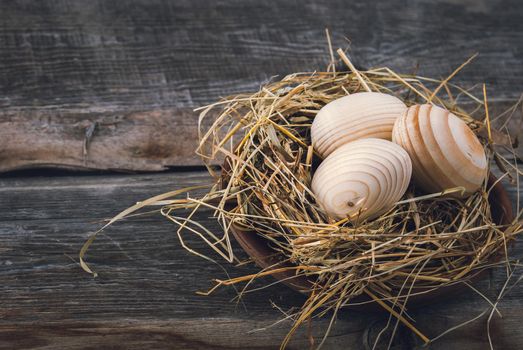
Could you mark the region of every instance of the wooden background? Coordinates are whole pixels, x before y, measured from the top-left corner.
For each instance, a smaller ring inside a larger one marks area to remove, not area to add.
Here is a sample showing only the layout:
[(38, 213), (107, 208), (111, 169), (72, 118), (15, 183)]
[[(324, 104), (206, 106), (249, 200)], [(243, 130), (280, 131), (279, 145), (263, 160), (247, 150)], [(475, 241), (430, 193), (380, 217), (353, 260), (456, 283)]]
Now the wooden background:
[[(94, 279), (77, 267), (77, 254), (84, 240), (107, 219), (138, 200), (173, 189), (210, 181), (194, 154), (197, 116), (192, 109), (232, 93), (254, 90), (273, 77), (295, 72), (323, 69), (329, 60), (324, 30), (330, 28), (335, 47), (345, 47), (350, 38), (354, 63), (366, 66), (385, 65), (406, 73), (419, 66), (421, 75), (444, 77), (476, 51), (481, 55), (455, 79), (466, 86), (487, 82), (491, 104), (499, 110), (515, 102), (523, 91), (523, 3), (517, 0), (359, 1), (249, 1), (157, 0), (107, 1), (53, 0), (43, 1), (9, 0), (0, 1), (0, 172), (0, 208), (0, 349), (148, 349), (226, 349), (275, 349), (289, 328), (287, 322), (260, 332), (283, 316), (270, 302), (286, 309), (299, 306), (304, 299), (281, 285), (248, 295), (239, 303), (232, 301), (235, 290), (226, 288), (207, 298), (194, 293), (211, 287), (211, 279), (257, 271), (253, 268), (213, 265), (184, 251), (179, 245), (174, 226), (158, 215), (134, 218), (110, 228), (95, 244), (87, 257), (100, 276)], [(473, 292), (411, 312), (418, 327), (430, 337), (482, 313), (489, 305)], [(387, 316), (348, 312), (341, 314), (324, 348), (370, 349), (379, 331), (386, 324)], [(504, 318), (494, 317), (490, 326), (495, 349), (523, 349), (523, 286), (516, 285), (498, 306)], [(488, 349), (486, 316), (430, 345), (430, 349)], [(494, 272), (477, 287), (492, 299), (496, 298), (506, 278), (502, 270)], [(421, 348), (417, 339), (402, 328), (392, 345), (393, 349)], [(11, 170), (41, 167), (106, 170), (94, 172)], [(290, 346), (298, 350), (308, 346), (307, 329), (302, 329)], [(318, 342), (328, 321), (314, 321), (311, 332)], [(202, 213), (197, 219), (214, 230), (221, 230), (208, 213)], [(203, 252), (211, 254), (202, 242), (187, 236), (188, 241)], [(162, 173), (127, 173), (133, 170), (149, 171), (168, 170)], [(521, 255), (522, 248), (515, 249), (514, 257)]]

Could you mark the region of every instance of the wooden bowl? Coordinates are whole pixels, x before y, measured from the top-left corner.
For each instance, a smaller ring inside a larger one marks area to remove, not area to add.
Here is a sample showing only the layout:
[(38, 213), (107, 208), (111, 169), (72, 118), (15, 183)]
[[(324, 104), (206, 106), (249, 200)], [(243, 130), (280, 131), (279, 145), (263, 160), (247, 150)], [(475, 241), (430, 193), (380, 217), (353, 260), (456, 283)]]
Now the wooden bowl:
[[(284, 261), (284, 258), (269, 245), (269, 241), (265, 239), (260, 235), (253, 231), (244, 230), (235, 225), (231, 225), (231, 229), (237, 241), (243, 249), (253, 260), (258, 266), (264, 269), (269, 268), (274, 269), (280, 267), (289, 267), (293, 265)], [(494, 221), (499, 225), (507, 225), (511, 223), (514, 218), (512, 210), (512, 205), (508, 195), (501, 183), (496, 181), (496, 177), (490, 173), (488, 181), (488, 187), (493, 186), (490, 192), (489, 201), (491, 208)], [(408, 306), (422, 305), (428, 302), (433, 302), (435, 298), (444, 298), (455, 294), (467, 288), (465, 285), (460, 283), (438, 288), (427, 293), (409, 296)], [(278, 272), (272, 273), (272, 276), (296, 291), (307, 294), (310, 290), (314, 281), (302, 275), (297, 277), (292, 269), (282, 272)], [(349, 308), (367, 311), (382, 310), (375, 302), (367, 303), (372, 300), (364, 294), (353, 299), (353, 303), (362, 305), (349, 306)], [(222, 170), (222, 187), (226, 184), (227, 175), (230, 170), (230, 164), (226, 158)], [(481, 278), (488, 271), (484, 270), (471, 276), (468, 280), (474, 282)], [(498, 261), (502, 256), (498, 256)]]

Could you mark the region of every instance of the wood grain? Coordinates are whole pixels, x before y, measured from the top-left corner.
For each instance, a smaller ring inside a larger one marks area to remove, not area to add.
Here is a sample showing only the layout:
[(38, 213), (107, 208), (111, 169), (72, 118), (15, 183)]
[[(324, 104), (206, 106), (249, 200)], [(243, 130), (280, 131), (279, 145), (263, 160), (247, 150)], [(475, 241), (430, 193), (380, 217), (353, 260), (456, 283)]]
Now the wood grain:
[(0, 172), (28, 168), (53, 167), (72, 169), (97, 169), (123, 171), (160, 171), (177, 165), (198, 164), (194, 152), (198, 138), (198, 131), (191, 110), (182, 108), (174, 109), (164, 109), (150, 110), (142, 112), (105, 113), (94, 117), (90, 114), (86, 115), (62, 112), (58, 115), (51, 113), (39, 113), (4, 115), (0, 120)]
[[(465, 0), (398, 0), (377, 2), (332, 0), (327, 2), (278, 0), (269, 2), (236, 0), (228, 1), (181, 0), (175, 2), (163, 0), (96, 1), (62, 0), (41, 2), (13, 0), (0, 3), (0, 171), (37, 166), (49, 166), (133, 170), (158, 170), (175, 165), (196, 165), (200, 163), (193, 153), (196, 143), (196, 116), (191, 109), (232, 93), (257, 90), (262, 82), (297, 71), (312, 71), (324, 68), (329, 60), (324, 30), (330, 28), (334, 47), (347, 47), (346, 37), (352, 41), (352, 60), (363, 67), (386, 65), (403, 72), (411, 72), (419, 64), (421, 74), (438, 78), (446, 76), (476, 51), (481, 55), (455, 79), (466, 86), (487, 81), (492, 102), (514, 101), (523, 92), (523, 3), (516, 0), (473, 1)], [(97, 124), (86, 158), (83, 152), (86, 130)]]
[[(451, 0), (331, 1), (178, 0), (81, 1), (77, 0), (29, 1), (0, 1), (0, 171), (41, 166), (122, 170), (163, 170), (169, 167), (201, 164), (193, 153), (196, 143), (196, 117), (192, 109), (232, 93), (254, 90), (274, 76), (323, 68), (328, 60), (324, 28), (330, 28), (335, 47), (346, 45), (345, 36), (352, 41), (351, 59), (359, 66), (387, 65), (399, 71), (411, 71), (419, 64), (421, 74), (443, 78), (476, 51), (481, 55), (455, 79), (466, 86), (487, 81), (491, 105), (506, 106), (518, 99), (523, 89), (523, 3), (516, 0)], [(287, 322), (268, 327), (283, 317), (271, 302), (286, 310), (301, 306), (304, 297), (280, 285), (247, 294), (237, 303), (235, 289), (225, 288), (206, 298), (194, 292), (212, 287), (212, 279), (256, 272), (256, 267), (213, 264), (192, 255), (180, 246), (174, 225), (159, 215), (139, 216), (117, 224), (101, 235), (88, 254), (88, 260), (100, 275), (96, 279), (80, 270), (76, 256), (85, 239), (118, 211), (141, 199), (170, 190), (211, 181), (205, 173), (182, 171), (151, 175), (0, 176), (0, 349), (226, 349), (233, 348), (276, 349), (291, 325)], [(408, 311), (418, 326), (430, 338), (481, 313), (489, 305), (472, 290), (451, 300)], [(340, 312), (325, 349), (370, 349), (387, 321), (387, 315)], [(496, 349), (522, 349), (523, 287), (516, 285), (498, 306), (504, 317), (493, 316), (490, 330)], [(486, 316), (428, 346), (432, 349), (488, 349)], [(314, 319), (311, 330), (302, 327), (289, 348), (307, 349), (310, 335), (318, 345), (329, 321)], [(476, 286), (494, 301), (507, 277), (500, 268)], [(422, 349), (418, 339), (401, 327), (391, 349)], [(210, 211), (199, 213), (196, 219), (217, 233), (221, 231)], [(190, 246), (212, 257), (211, 249), (188, 233), (185, 237)], [(386, 349), (388, 337), (385, 333), (376, 349)], [(520, 243), (512, 253), (517, 259), (523, 252)], [(269, 277), (253, 286), (275, 281)], [(269, 327), (260, 333), (253, 330)]]
[[(225, 288), (208, 297), (195, 294), (212, 286), (212, 279), (257, 272), (256, 267), (237, 267), (219, 260), (204, 243), (186, 232), (185, 237), (190, 246), (220, 261), (221, 267), (190, 254), (181, 247), (175, 232), (176, 227), (158, 214), (132, 218), (112, 226), (95, 242), (87, 258), (99, 275), (96, 279), (82, 271), (75, 261), (80, 247), (90, 233), (101, 226), (102, 221), (142, 199), (177, 188), (210, 182), (210, 178), (204, 172), (179, 172), (147, 175), (97, 175), (42, 177), (0, 177), (0, 281), (0, 349), (93, 349), (102, 347), (116, 349), (172, 348), (189, 349), (213, 349), (234, 348), (275, 349), (291, 326), (287, 321), (261, 332), (251, 332), (256, 329), (267, 327), (282, 318), (282, 314), (271, 306), (271, 301), (285, 310), (302, 305), (304, 297), (281, 285), (274, 285), (267, 289), (246, 294), (240, 303), (231, 300), (237, 295), (233, 288)], [(438, 302), (409, 312), (419, 328), (431, 337), (484, 311), (489, 305), (474, 292), (470, 291), (447, 302)], [(325, 349), (355, 348), (369, 349), (387, 320), (386, 314), (367, 314), (341, 311)], [(491, 332), (497, 349), (516, 349), (523, 345), (523, 335), (518, 331), (523, 318), (523, 285), (516, 285), (498, 306), (505, 318), (493, 317)], [(486, 316), (472, 324), (437, 341), (429, 348), (438, 349), (460, 348), (483, 349), (487, 345)], [(498, 269), (476, 286), (494, 301), (506, 277), (503, 270)], [(418, 340), (402, 327), (392, 349), (422, 348)], [(208, 210), (197, 215), (196, 219), (215, 232), (222, 231)], [(302, 349), (308, 346), (308, 329), (303, 327), (297, 335), (290, 349)], [(317, 345), (328, 323), (328, 319), (313, 321), (312, 334)], [(517, 258), (523, 251), (520, 244), (512, 254)], [(258, 287), (274, 280), (269, 277), (253, 286)], [(388, 338), (385, 334), (379, 349), (385, 349)], [(238, 248), (239, 256), (246, 257)]]

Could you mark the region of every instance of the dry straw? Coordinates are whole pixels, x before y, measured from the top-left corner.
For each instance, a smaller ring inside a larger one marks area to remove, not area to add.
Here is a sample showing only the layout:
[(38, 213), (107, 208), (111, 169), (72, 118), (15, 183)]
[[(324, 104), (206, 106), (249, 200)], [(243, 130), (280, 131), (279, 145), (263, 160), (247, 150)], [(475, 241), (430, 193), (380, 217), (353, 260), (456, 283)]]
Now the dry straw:
[[(205, 196), (193, 199), (188, 194), (191, 189), (183, 189), (161, 195), (135, 205), (113, 219), (110, 224), (148, 205), (162, 205), (161, 213), (180, 226), (178, 232), (182, 244), (191, 252), (209, 259), (186, 245), (181, 234), (183, 228), (202, 238), (219, 255), (231, 263), (235, 259), (231, 244), (231, 225), (261, 235), (288, 264), (269, 267), (256, 274), (228, 280), (217, 280), (216, 287), (244, 283), (246, 290), (252, 280), (275, 272), (290, 271), (311, 281), (308, 298), (300, 310), (292, 316), (293, 324), (282, 344), (284, 348), (297, 328), (312, 317), (321, 317), (329, 313), (334, 320), (336, 312), (362, 295), (379, 304), (418, 335), (425, 343), (430, 340), (407, 319), (405, 307), (409, 298), (453, 284), (465, 282), (488, 266), (509, 263), (508, 249), (510, 241), (521, 232), (519, 205), (513, 223), (502, 226), (494, 222), (488, 197), (491, 188), (485, 183), (481, 190), (465, 200), (452, 198), (442, 193), (420, 195), (412, 185), (402, 200), (386, 213), (371, 222), (357, 222), (356, 218), (333, 222), (318, 206), (310, 189), (311, 174), (316, 164), (321, 161), (310, 144), (310, 126), (318, 110), (327, 103), (342, 96), (361, 91), (379, 91), (397, 96), (409, 106), (418, 103), (432, 103), (446, 108), (464, 120), (480, 138), (490, 160), (498, 166), (498, 178), (511, 181), (517, 185), (520, 171), (508, 134), (494, 129), (492, 125), (509, 120), (510, 111), (491, 121), (489, 115), (485, 87), (481, 98), (449, 81), (469, 60), (444, 80), (426, 78), (410, 74), (399, 74), (386, 67), (360, 71), (355, 68), (343, 51), (339, 50), (340, 59), (348, 65), (348, 71), (335, 72), (332, 64), (327, 72), (296, 73), (267, 84), (254, 94), (240, 94), (199, 109), (200, 145), (197, 151), (216, 179)], [(193, 219), (195, 213), (202, 208), (212, 208), (223, 229), (223, 235), (210, 231)], [(228, 160), (228, 172), (215, 173), (211, 164)], [(95, 235), (82, 248), (80, 259), (83, 268), (92, 273), (83, 258)], [(177, 216), (179, 209), (193, 209), (188, 216)], [(212, 126), (204, 128), (206, 118), (213, 118)], [(182, 199), (172, 199), (182, 193), (188, 196)]]

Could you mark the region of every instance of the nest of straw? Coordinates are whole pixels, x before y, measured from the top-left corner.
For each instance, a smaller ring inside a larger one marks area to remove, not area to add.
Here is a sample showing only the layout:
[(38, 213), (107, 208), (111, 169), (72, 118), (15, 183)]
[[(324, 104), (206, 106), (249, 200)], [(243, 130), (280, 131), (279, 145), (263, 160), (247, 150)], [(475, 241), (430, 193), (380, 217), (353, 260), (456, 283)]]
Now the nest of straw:
[[(414, 331), (425, 341), (429, 340), (403, 316), (409, 298), (468, 280), (480, 271), (490, 266), (508, 262), (508, 244), (522, 229), (517, 220), (503, 225), (494, 221), (489, 196), (493, 182), (485, 182), (480, 190), (465, 200), (449, 197), (444, 193), (420, 194), (412, 183), (403, 199), (386, 213), (371, 221), (355, 222), (348, 220), (334, 221), (323, 212), (310, 189), (311, 176), (321, 160), (313, 150), (310, 139), (310, 127), (318, 110), (327, 103), (345, 95), (367, 90), (387, 93), (402, 99), (407, 106), (423, 103), (432, 103), (445, 108), (464, 120), (478, 136), (484, 146), (490, 164), (497, 164), (498, 182), (502, 179), (516, 181), (519, 171), (509, 135), (492, 127), (484, 85), (479, 98), (473, 93), (449, 81), (468, 61), (443, 80), (421, 77), (414, 74), (399, 74), (386, 67), (357, 71), (343, 52), (339, 50), (342, 60), (348, 65), (346, 71), (335, 71), (332, 64), (326, 72), (295, 73), (265, 85), (255, 94), (239, 94), (200, 109), (200, 145), (197, 151), (217, 180), (205, 196), (198, 198), (170, 199), (191, 189), (183, 189), (155, 197), (134, 206), (113, 219), (109, 224), (148, 204), (163, 204), (162, 213), (171, 220), (203, 238), (217, 253), (230, 262), (236, 260), (231, 245), (231, 229), (239, 229), (261, 236), (285, 264), (270, 266), (257, 274), (224, 281), (217, 280), (217, 286), (245, 283), (262, 276), (287, 269), (295, 276), (305, 277), (311, 283), (306, 302), (293, 317), (294, 323), (282, 345), (286, 345), (297, 328), (309, 318), (324, 315), (330, 311), (334, 320), (338, 310), (365, 295), (370, 302), (376, 302)], [(202, 208), (212, 208), (223, 227), (223, 236), (211, 232), (193, 219), (193, 213)], [(227, 172), (216, 172), (212, 164), (227, 162)], [(92, 272), (82, 259), (94, 235), (82, 249), (80, 260), (85, 270)], [(184, 219), (176, 213), (181, 208), (194, 210)], [(214, 118), (209, 128), (203, 127), (207, 118)]]
[[(407, 106), (423, 103), (432, 103), (447, 109), (464, 120), (482, 141), (491, 164), (496, 161), (504, 177), (518, 171), (517, 166), (502, 154), (513, 153), (510, 143), (501, 144), (501, 151), (492, 145), (495, 138), (507, 140), (508, 136), (491, 127), (486, 94), (480, 98), (448, 81), (461, 67), (446, 80), (438, 80), (411, 75), (398, 74), (386, 67), (362, 71), (357, 71), (341, 51), (342, 57), (349, 67), (348, 71), (338, 72), (333, 71), (291, 74), (278, 81), (264, 85), (258, 92), (231, 97), (202, 109), (200, 120), (204, 119), (211, 110), (219, 109), (219, 114), (210, 128), (201, 131), (201, 144), (198, 152), (208, 164), (226, 159), (228, 171), (222, 174), (216, 187), (198, 205), (213, 206), (228, 238), (231, 227), (261, 235), (296, 274), (305, 276), (312, 282), (309, 297), (298, 314), (290, 334), (309, 317), (348, 305), (358, 296), (365, 294), (399, 318), (409, 298), (413, 296), (465, 281), (487, 267), (508, 259), (507, 246), (521, 230), (518, 222), (502, 225), (493, 219), (489, 195), (494, 182), (484, 183), (480, 191), (464, 200), (450, 197), (444, 193), (421, 195), (412, 183), (403, 199), (387, 212), (374, 220), (355, 223), (348, 220), (334, 221), (323, 212), (310, 189), (311, 176), (320, 160), (310, 144), (310, 128), (315, 115), (322, 106), (345, 95), (363, 91), (376, 91), (391, 94), (403, 100)], [(232, 284), (246, 281), (282, 268), (278, 264), (260, 274), (218, 283)], [(404, 318), (400, 319), (426, 341), (429, 341)], [(223, 246), (223, 256), (233, 256), (227, 244)]]

